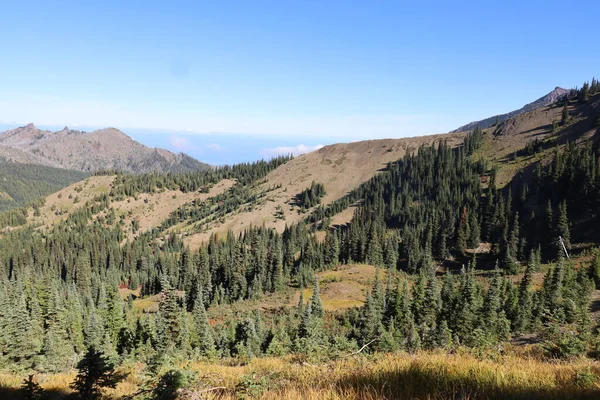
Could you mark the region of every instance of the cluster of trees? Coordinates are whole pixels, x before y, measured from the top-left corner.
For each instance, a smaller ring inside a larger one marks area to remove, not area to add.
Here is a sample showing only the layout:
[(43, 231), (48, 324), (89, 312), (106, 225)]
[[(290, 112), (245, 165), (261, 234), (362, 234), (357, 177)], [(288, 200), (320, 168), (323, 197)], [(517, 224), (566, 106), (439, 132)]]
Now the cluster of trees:
[(594, 284), (586, 268), (576, 269), (562, 259), (549, 269), (540, 288), (533, 291), (533, 273), (539, 270), (539, 258), (533, 253), (520, 283), (514, 285), (498, 268), (493, 271), (486, 290), (476, 279), (475, 271), (471, 268), (458, 275), (447, 273), (440, 282), (431, 268), (420, 272), (412, 289), (405, 280), (399, 280), (394, 288), (389, 278), (385, 290), (378, 278), (361, 311), (349, 311), (350, 325), (355, 327), (352, 333), (359, 343), (373, 343), (373, 349), (388, 351), (400, 349), (411, 350), (422, 348), (449, 348), (459, 345), (474, 347), (493, 345), (517, 334), (537, 333), (547, 339), (553, 353), (559, 356), (581, 354), (588, 350), (587, 344), (592, 335), (589, 307)]
[(1, 213), (0, 214), (0, 229), (10, 226), (14, 227), (16, 226), (25, 225), (28, 214), (28, 207), (19, 207), (21, 208), (14, 209)]
[(591, 85), (589, 82), (585, 82), (580, 89), (576, 91), (578, 101), (583, 102), (588, 101), (590, 96), (600, 93), (600, 83), (596, 78), (592, 78)]
[[(117, 177), (111, 190), (111, 197), (118, 199), (134, 196), (140, 193), (150, 193), (162, 190), (179, 190), (183, 192), (191, 192), (206, 189), (224, 179), (234, 179), (242, 186), (250, 184), (265, 176), (272, 170), (292, 159), (292, 156), (277, 156), (268, 161), (262, 160), (251, 163), (242, 163), (231, 166), (224, 166), (202, 171), (198, 171), (183, 173), (152, 173), (132, 175), (117, 173)], [(116, 174), (112, 171), (102, 171), (97, 174)]]
[(313, 181), (310, 187), (304, 190), (300, 193), (295, 196), (294, 202), (303, 212), (307, 209), (311, 208), (321, 203), (321, 198), (325, 196), (326, 193), (324, 185), (321, 183), (317, 183)]

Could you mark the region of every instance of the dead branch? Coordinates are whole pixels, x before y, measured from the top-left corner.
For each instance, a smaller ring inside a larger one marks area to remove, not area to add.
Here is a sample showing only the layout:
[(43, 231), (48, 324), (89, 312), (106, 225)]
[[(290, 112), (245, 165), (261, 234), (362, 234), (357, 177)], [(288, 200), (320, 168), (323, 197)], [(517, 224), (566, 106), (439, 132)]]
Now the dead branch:
[(363, 351), (364, 349), (377, 340), (378, 339), (374, 339), (364, 345), (358, 350), (347, 355), (343, 356), (343, 358), (346, 358), (351, 356), (356, 355)]

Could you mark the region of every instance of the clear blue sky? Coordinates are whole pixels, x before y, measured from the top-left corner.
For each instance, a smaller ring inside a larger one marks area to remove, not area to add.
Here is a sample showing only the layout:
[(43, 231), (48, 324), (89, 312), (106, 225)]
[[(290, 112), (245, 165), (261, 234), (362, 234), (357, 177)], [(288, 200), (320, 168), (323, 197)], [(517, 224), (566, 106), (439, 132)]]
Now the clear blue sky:
[(276, 152), (278, 147), (313, 146), (341, 141), (408, 136), (445, 132), (470, 121), (515, 109), (558, 86), (573, 87), (597, 74), (600, 68), (598, 30), (595, 18), (600, 11), (599, 1), (455, 1), (451, 2), (353, 1), (247, 1), (141, 2), (3, 2), (0, 27), (0, 122), (5, 126), (33, 122), (41, 126), (118, 127), (146, 144), (187, 151), (197, 157), (217, 164), (256, 158)]

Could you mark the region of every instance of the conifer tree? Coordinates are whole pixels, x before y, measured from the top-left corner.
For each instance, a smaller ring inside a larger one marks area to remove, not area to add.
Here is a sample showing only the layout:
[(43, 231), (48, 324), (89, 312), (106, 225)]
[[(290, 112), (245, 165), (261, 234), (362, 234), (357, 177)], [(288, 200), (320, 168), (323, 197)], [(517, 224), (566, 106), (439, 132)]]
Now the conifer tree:
[(25, 400), (42, 400), (44, 392), (40, 385), (34, 379), (34, 375), (30, 374), (27, 379), (24, 380), (21, 386), (20, 391), (22, 395)]
[(318, 318), (323, 318), (324, 312), (320, 296), (318, 278), (315, 277), (314, 282), (313, 289), (313, 293), (311, 299), (311, 303), (312, 315)]
[(106, 356), (92, 347), (90, 347), (87, 351), (82, 360), (78, 363), (77, 367), (79, 371), (77, 377), (71, 386), (75, 391), (79, 399), (88, 400), (101, 399), (103, 388), (115, 388), (118, 383), (123, 380), (125, 376), (114, 371), (114, 365), (111, 364)]
[(104, 325), (100, 318), (94, 310), (92, 310), (89, 315), (87, 324), (85, 330), (85, 344), (88, 348), (91, 346), (97, 348), (99, 348), (101, 344), (104, 337)]
[(453, 321), (452, 331), (457, 335), (462, 344), (470, 344), (473, 338), (473, 333), (477, 325), (479, 311), (478, 304), (479, 302), (477, 290), (471, 267), (469, 267), (466, 273), (462, 276), (462, 280), (460, 292), (457, 302), (457, 313)]
[(499, 317), (499, 314), (501, 306), (501, 288), (500, 271), (497, 267), (494, 272), (495, 274), (489, 287), (486, 296), (483, 307), (483, 313), (484, 329), (486, 329), (491, 336), (497, 338), (499, 336), (499, 327), (502, 322)]
[(568, 107), (568, 100), (566, 100), (562, 110), (561, 120), (561, 124), (564, 125), (569, 122), (570, 117)]
[(398, 240), (396, 235), (389, 235), (385, 241), (384, 254), (384, 262), (385, 266), (389, 269), (396, 269), (398, 261)]
[(470, 234), (468, 240), (468, 247), (475, 249), (479, 247), (480, 241), (480, 228), (476, 213), (471, 211), (469, 220)]
[(38, 338), (32, 336), (32, 325), (30, 316), (27, 308), (24, 294), (17, 295), (16, 306), (12, 311), (12, 316), (10, 324), (11, 331), (9, 332), (7, 353), (9, 357), (13, 362), (18, 363), (26, 367), (30, 367), (33, 358), (39, 350), (40, 344)]
[(421, 322), (417, 327), (421, 335), (421, 340), (424, 346), (431, 347), (435, 347), (437, 338), (437, 322), (441, 305), (440, 296), (437, 285), (437, 280), (434, 273), (430, 272), (428, 276), (424, 299), (424, 306), (421, 312), (423, 314), (419, 318)]
[(456, 244), (455, 248), (457, 253), (460, 255), (464, 255), (467, 247), (467, 242), (469, 238), (469, 223), (467, 215), (467, 211), (466, 208), (463, 208), (459, 221), (459, 224), (457, 230)]
[(571, 241), (570, 243), (571, 238), (567, 213), (567, 205), (566, 201), (561, 201), (559, 208), (559, 212), (557, 222), (557, 226), (558, 234), (563, 238), (566, 249), (571, 249)]
[(181, 323), (180, 318), (179, 307), (176, 293), (170, 286), (166, 280), (163, 280), (163, 284), (162, 299), (159, 304), (159, 308), (157, 320), (158, 346), (159, 346), (158, 350), (164, 350), (176, 346), (178, 338), (180, 337)]
[(519, 297), (518, 310), (516, 325), (516, 330), (519, 332), (526, 332), (530, 327), (532, 320), (533, 297), (531, 291), (533, 276), (533, 272), (536, 268), (535, 254), (532, 250), (529, 261), (526, 267), (525, 272), (520, 284), (519, 291)]
[(381, 314), (372, 295), (368, 293), (363, 307), (361, 311), (361, 315), (359, 323), (359, 335), (360, 341), (363, 345), (378, 338), (380, 334), (383, 330)]
[(272, 338), (270, 341), (266, 350), (266, 354), (270, 356), (280, 357), (288, 354), (291, 348), (292, 343), (290, 338), (285, 328), (281, 322), (276, 327), (272, 333)]
[(192, 343), (195, 347), (199, 349), (201, 354), (208, 357), (216, 349), (212, 332), (204, 305), (201, 292), (200, 293), (198, 298), (194, 305), (192, 312), (194, 325), (194, 332), (195, 334)]
[(297, 305), (296, 307), (296, 311), (298, 315), (302, 315), (302, 314), (304, 310), (304, 297), (303, 290), (300, 290), (299, 300)]

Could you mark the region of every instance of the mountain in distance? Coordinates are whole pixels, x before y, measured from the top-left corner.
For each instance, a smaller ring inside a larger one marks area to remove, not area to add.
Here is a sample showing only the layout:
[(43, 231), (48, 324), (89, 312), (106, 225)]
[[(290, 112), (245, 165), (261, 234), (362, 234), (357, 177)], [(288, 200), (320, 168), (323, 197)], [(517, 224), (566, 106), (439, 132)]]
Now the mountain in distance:
[(8, 161), (24, 164), (32, 164), (77, 171), (92, 172), (103, 170), (114, 170), (129, 173), (162, 172), (183, 172), (205, 170), (211, 168), (208, 164), (203, 163), (183, 153), (177, 154), (164, 149), (156, 148), (150, 148), (134, 140), (118, 129), (108, 128), (87, 132), (65, 128), (56, 132), (39, 129), (33, 124), (28, 125), (0, 133), (0, 157)]
[[(174, 357), (214, 369), (215, 362), (245, 360), (260, 366), (270, 356), (269, 367), (301, 369), (292, 357), (318, 354), (324, 376), (341, 356), (344, 369), (362, 350), (378, 356), (357, 361), (356, 376), (364, 376), (364, 363), (381, 359), (397, 375), (383, 375), (400, 382), (385, 398), (406, 398), (426, 391), (404, 390), (405, 370), (414, 361), (436, 356), (434, 370), (454, 371), (460, 363), (469, 365), (457, 373), (475, 375), (467, 393), (499, 393), (495, 382), (483, 390), (469, 351), (483, 349), (492, 357), (482, 375), (487, 378), (511, 359), (510, 374), (523, 376), (521, 354), (540, 354), (534, 382), (554, 373), (557, 358), (573, 370), (570, 382), (585, 362), (597, 369), (596, 352), (600, 297), (600, 237), (598, 227), (600, 136), (600, 84), (563, 105), (545, 105), (506, 120), (501, 126), (468, 132), (334, 144), (306, 154), (188, 174), (94, 175), (78, 181), (35, 203), (0, 215), (0, 266), (8, 289), (0, 291), (6, 313), (0, 312), (0, 330), (19, 338), (2, 355), (7, 365), (16, 365), (23, 371), (72, 371), (74, 360), (83, 356), (86, 338), (101, 332), (95, 339), (112, 354), (128, 351), (141, 370), (149, 360), (136, 356), (147, 350), (157, 355), (167, 347)], [(598, 398), (600, 388), (584, 389), (575, 384), (556, 398)], [(43, 312), (29, 312), (27, 299), (38, 308), (47, 303), (56, 316), (46, 328)], [(96, 304), (104, 304), (109, 316), (95, 328)], [(59, 333), (62, 350), (47, 352), (44, 345)], [(32, 136), (6, 137), (15, 146), (42, 139)], [(550, 380), (550, 387), (531, 397), (544, 398), (559, 386)], [(423, 369), (415, 387), (430, 379), (431, 369)], [(454, 374), (448, 384), (434, 393), (453, 393)], [(334, 397), (340, 397), (338, 374), (332, 381)], [(155, 343), (135, 333), (139, 331), (160, 339)], [(576, 346), (562, 346), (566, 338), (577, 338)], [(224, 378), (218, 374), (211, 386), (219, 387)], [(402, 360), (412, 358), (398, 367), (386, 360)], [(329, 397), (322, 390), (307, 397)], [(560, 236), (566, 244), (560, 249), (555, 239)], [(548, 327), (547, 315), (557, 316)], [(199, 361), (194, 354), (211, 356)], [(350, 398), (364, 398), (362, 391)]]
[(473, 130), (474, 128), (478, 126), (483, 129), (493, 126), (496, 122), (501, 123), (511, 118), (534, 110), (535, 109), (553, 104), (568, 95), (572, 91), (557, 86), (554, 90), (534, 101), (525, 105), (520, 109), (481, 120), (471, 122), (458, 128), (451, 132), (461, 132)]

